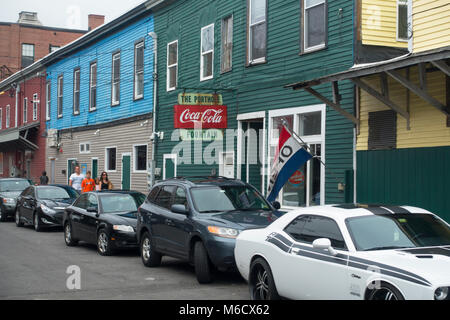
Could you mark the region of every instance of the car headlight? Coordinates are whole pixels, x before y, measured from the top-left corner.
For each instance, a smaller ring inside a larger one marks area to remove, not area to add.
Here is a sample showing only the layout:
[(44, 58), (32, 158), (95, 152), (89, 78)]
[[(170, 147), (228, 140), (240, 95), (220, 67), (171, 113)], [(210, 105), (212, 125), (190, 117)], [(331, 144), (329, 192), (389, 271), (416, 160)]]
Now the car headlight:
[(117, 231), (130, 232), (134, 232), (134, 228), (132, 226), (122, 225), (114, 225), (113, 228), (113, 230)]
[(41, 204), (40, 207), (42, 211), (46, 214), (55, 214), (56, 212), (55, 210), (51, 209), (45, 205), (43, 204)]
[(9, 205), (14, 205), (16, 204), (16, 200), (13, 198), (3, 198), (3, 203)]
[(228, 238), (237, 238), (238, 234), (239, 236), (240, 231), (236, 229), (222, 227), (212, 226), (208, 226), (208, 231), (213, 234), (217, 236)]
[(439, 287), (441, 288), (437, 288), (434, 294), (435, 301), (436, 300), (446, 300), (448, 296), (449, 291), (449, 287)]

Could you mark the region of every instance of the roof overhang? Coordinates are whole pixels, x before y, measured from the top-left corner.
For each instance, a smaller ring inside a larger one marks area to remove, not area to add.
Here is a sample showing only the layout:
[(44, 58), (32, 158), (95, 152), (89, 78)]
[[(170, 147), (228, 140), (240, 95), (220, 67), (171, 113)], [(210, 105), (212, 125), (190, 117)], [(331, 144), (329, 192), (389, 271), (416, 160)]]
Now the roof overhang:
[(11, 130), (6, 130), (0, 133), (0, 149), (5, 151), (21, 149), (22, 150), (31, 150), (33, 151), (39, 149), (39, 147), (28, 139), (28, 134), (31, 129), (36, 129), (41, 125), (38, 123), (34, 123), (23, 127), (10, 129)]

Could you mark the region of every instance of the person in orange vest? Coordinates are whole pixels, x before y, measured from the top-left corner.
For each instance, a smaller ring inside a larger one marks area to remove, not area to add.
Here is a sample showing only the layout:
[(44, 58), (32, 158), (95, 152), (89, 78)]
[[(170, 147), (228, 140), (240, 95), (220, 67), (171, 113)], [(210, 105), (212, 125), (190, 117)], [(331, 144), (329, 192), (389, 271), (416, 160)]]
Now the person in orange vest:
[(95, 183), (94, 179), (91, 178), (91, 172), (89, 171), (87, 171), (85, 179), (82, 182), (81, 189), (82, 187), (82, 193), (93, 191), (95, 191)]

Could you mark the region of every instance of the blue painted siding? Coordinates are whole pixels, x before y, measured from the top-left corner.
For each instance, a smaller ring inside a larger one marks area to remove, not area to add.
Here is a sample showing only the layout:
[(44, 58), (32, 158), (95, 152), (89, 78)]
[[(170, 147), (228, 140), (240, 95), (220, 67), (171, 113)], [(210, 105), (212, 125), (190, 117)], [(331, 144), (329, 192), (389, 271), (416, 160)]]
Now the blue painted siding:
[[(47, 67), (48, 78), (51, 82), (51, 118), (47, 123), (47, 129), (62, 129), (97, 124), (130, 117), (151, 112), (153, 107), (153, 40), (147, 35), (154, 30), (153, 15), (145, 17), (83, 49)], [(134, 45), (140, 40), (145, 40), (144, 59), (144, 98), (134, 101)], [(116, 106), (111, 106), (112, 56), (119, 49), (121, 53), (120, 72), (120, 104)], [(89, 111), (89, 91), (90, 63), (97, 61), (97, 107), (95, 111)], [(73, 76), (75, 68), (80, 68), (81, 74), (80, 79), (80, 115), (73, 115)], [(57, 77), (63, 74), (63, 118), (57, 118)]]

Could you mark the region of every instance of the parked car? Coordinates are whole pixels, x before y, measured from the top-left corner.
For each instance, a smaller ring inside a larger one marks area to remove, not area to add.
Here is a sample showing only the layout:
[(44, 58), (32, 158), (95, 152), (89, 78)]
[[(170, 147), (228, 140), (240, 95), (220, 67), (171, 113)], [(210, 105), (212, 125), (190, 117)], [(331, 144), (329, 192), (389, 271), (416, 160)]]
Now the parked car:
[(83, 193), (72, 205), (66, 208), (63, 219), (64, 231), (64, 238), (67, 246), (76, 246), (80, 240), (92, 244), (96, 244), (98, 253), (105, 256), (112, 255), (116, 249), (125, 248), (138, 248), (136, 235), (137, 211), (139, 207), (145, 200), (145, 195), (139, 192), (133, 191), (104, 191)]
[(64, 210), (65, 208), (74, 202), (78, 194), (70, 187), (63, 187), (44, 185), (38, 185), (36, 186), (30, 186), (22, 192), (22, 193), (18, 198), (15, 218), (17, 227), (21, 227), (25, 225), (33, 225), (36, 231), (40, 231), (46, 227), (53, 227), (62, 226), (62, 221)]
[(153, 187), (144, 203), (139, 210), (137, 227), (143, 265), (150, 267), (160, 266), (162, 256), (170, 256), (190, 262), (194, 265), (197, 278), (200, 283), (208, 283), (212, 281), (212, 269), (216, 268), (221, 271), (236, 270), (235, 265), (234, 252), (235, 240), (241, 231), (248, 229), (262, 228), (272, 223), (277, 217), (278, 212), (254, 187), (239, 180), (230, 179), (219, 177), (201, 178), (175, 178), (158, 183)]
[(8, 218), (13, 217), (16, 211), (17, 199), (23, 190), (24, 190), (31, 185), (27, 179), (13, 178), (2, 178), (0, 181), (0, 222), (7, 221)]
[(75, 200), (77, 199), (80, 194), (81, 193), (72, 187), (68, 185), (60, 184), (49, 184), (49, 186), (54, 186), (62, 188), (66, 190), (72, 198), (75, 198)]
[(252, 299), (277, 299), (281, 297), (291, 299), (333, 299), (384, 300), (423, 299), (450, 300), (450, 226), (439, 217), (423, 209), (405, 206), (403, 207), (343, 205), (302, 208), (288, 213), (265, 229), (245, 231), (238, 236), (235, 252), (236, 262), (241, 274), (248, 282)]

